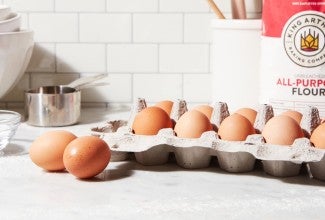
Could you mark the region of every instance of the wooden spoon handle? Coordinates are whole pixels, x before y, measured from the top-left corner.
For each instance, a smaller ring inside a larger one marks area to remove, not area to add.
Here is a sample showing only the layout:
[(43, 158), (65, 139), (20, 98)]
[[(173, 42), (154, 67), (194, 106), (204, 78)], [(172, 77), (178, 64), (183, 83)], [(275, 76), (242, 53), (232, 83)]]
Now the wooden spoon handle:
[(213, 0), (207, 0), (207, 1), (210, 6), (210, 7), (219, 19), (225, 19), (224, 15), (223, 14), (217, 6)]

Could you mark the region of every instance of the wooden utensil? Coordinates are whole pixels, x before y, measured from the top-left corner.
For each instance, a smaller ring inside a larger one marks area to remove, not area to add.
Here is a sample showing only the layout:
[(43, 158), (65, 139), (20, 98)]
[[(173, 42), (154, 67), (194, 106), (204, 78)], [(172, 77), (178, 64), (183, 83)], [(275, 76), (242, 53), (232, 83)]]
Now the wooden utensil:
[(217, 6), (213, 0), (207, 0), (207, 1), (210, 6), (210, 7), (212, 10), (216, 15), (219, 19), (225, 19), (224, 15), (223, 14)]
[(246, 11), (245, 0), (231, 0), (232, 15), (233, 19), (244, 19), (248, 18), (246, 16)]

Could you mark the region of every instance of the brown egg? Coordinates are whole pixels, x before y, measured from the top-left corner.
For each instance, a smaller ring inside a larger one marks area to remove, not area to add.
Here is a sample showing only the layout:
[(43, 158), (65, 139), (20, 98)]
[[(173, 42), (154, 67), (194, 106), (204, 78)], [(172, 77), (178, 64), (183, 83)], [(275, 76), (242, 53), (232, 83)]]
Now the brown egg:
[(310, 140), (314, 145), (317, 148), (325, 149), (325, 123), (322, 123), (313, 131), (311, 135)]
[(242, 141), (246, 140), (247, 136), (255, 133), (255, 129), (254, 128), (250, 121), (245, 117), (239, 114), (235, 113), (225, 118), (221, 123), (218, 130), (218, 134), (222, 140), (233, 141)]
[(257, 113), (258, 112), (253, 109), (249, 108), (241, 108), (239, 109), (234, 113), (237, 113), (245, 117), (250, 121), (252, 125), (254, 125)]
[(289, 111), (286, 111), (282, 113), (281, 114), (281, 115), (285, 115), (290, 117), (294, 119), (298, 124), (300, 124), (302, 117), (303, 116), (300, 112), (292, 110), (287, 110)]
[(211, 106), (207, 105), (200, 105), (193, 108), (193, 110), (195, 110), (199, 111), (204, 114), (209, 118), (207, 119), (211, 119), (212, 114), (213, 110), (213, 108)]
[(190, 110), (183, 114), (176, 123), (174, 130), (177, 136), (183, 138), (199, 138), (204, 132), (212, 130), (212, 125), (206, 115), (196, 110)]
[(262, 135), (265, 139), (267, 143), (279, 145), (292, 145), (295, 140), (295, 139), (303, 137), (303, 132), (299, 124), (292, 118), (288, 116), (284, 115), (277, 115), (279, 116), (275, 116), (268, 121), (262, 131)]
[(90, 178), (96, 176), (104, 170), (108, 164), (110, 160), (111, 155), (109, 147), (106, 142), (99, 138), (94, 136), (84, 136), (76, 139), (69, 143), (64, 152), (63, 159), (64, 164), (68, 172), (79, 178)]
[(134, 133), (136, 134), (143, 135), (156, 135), (160, 129), (167, 128), (172, 128), (173, 123), (168, 114), (162, 109), (158, 107), (153, 106), (151, 107), (147, 107), (137, 114), (134, 120), (132, 128)]
[(46, 132), (34, 140), (29, 150), (29, 155), (32, 161), (38, 166), (46, 170), (51, 171), (57, 171), (64, 170), (63, 155), (65, 149), (68, 144), (77, 137), (70, 132), (61, 130), (57, 130), (51, 131)]
[(173, 102), (168, 100), (163, 100), (165, 101), (161, 101), (155, 104), (156, 107), (159, 107), (166, 111), (167, 114), (170, 115), (173, 105)]

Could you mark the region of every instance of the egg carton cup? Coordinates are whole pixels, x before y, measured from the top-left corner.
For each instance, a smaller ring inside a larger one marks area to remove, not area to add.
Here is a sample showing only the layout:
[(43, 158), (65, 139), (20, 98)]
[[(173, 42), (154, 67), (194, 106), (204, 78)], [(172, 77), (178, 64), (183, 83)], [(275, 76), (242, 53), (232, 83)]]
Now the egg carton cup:
[[(256, 133), (247, 137), (245, 141), (226, 141), (219, 138), (217, 132), (211, 131), (204, 132), (200, 138), (183, 138), (177, 137), (172, 128), (165, 128), (160, 130), (157, 135), (137, 135), (132, 132), (132, 126), (135, 115), (147, 106), (145, 99), (139, 98), (134, 104), (128, 121), (117, 121), (109, 122), (103, 126), (92, 129), (92, 134), (102, 137), (106, 141), (110, 147), (112, 152), (112, 159), (116, 161), (127, 160), (130, 153), (134, 154), (136, 161), (144, 165), (161, 165), (168, 162), (170, 153), (174, 154), (178, 165), (184, 168), (191, 169), (196, 169), (208, 167), (213, 157), (217, 157), (220, 168), (231, 173), (236, 173), (249, 172), (254, 169), (256, 160), (262, 161), (264, 171), (273, 176), (282, 177), (286, 177), (299, 175), (302, 165), (306, 164), (309, 175), (321, 180), (325, 180), (325, 150), (314, 148), (309, 140), (310, 134), (320, 123), (319, 113), (317, 108), (310, 106), (306, 106), (301, 123), (301, 126), (305, 134), (304, 138), (296, 139), (292, 145), (288, 146), (267, 144), (260, 133), (268, 120), (274, 116), (273, 109), (271, 105), (261, 105), (258, 111), (254, 125)], [(216, 131), (220, 125), (223, 119), (230, 115), (228, 109), (227, 104), (222, 102), (218, 102), (214, 104), (211, 121)], [(188, 109), (185, 100), (176, 100), (175, 99), (170, 118), (176, 122)]]

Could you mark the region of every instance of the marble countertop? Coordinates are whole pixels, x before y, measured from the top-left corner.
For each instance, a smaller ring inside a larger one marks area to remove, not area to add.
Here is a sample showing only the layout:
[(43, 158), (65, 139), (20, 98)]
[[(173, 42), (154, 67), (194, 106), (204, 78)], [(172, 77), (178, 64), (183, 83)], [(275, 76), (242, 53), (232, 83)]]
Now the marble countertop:
[[(307, 172), (302, 172), (299, 176), (286, 178), (275, 178), (264, 173), (258, 162), (255, 171), (241, 174), (231, 174), (220, 169), (216, 161), (212, 162), (211, 166), (205, 169), (187, 170), (179, 167), (172, 161), (165, 165), (159, 166), (143, 166), (134, 161), (111, 162), (103, 172), (91, 180), (80, 180), (65, 172), (48, 173), (42, 170), (34, 165), (28, 157), (28, 148), (34, 139), (47, 130), (58, 128), (46, 128), (34, 127), (21, 123), (12, 141), (4, 150), (0, 162), (0, 219), (129, 219), (262, 219), (323, 219), (322, 215), (325, 205), (325, 182), (309, 178)], [(110, 109), (83, 109), (82, 118), (79, 124), (72, 126), (60, 128), (74, 132), (79, 135), (90, 134), (90, 128), (103, 124), (108, 120), (127, 119), (129, 113), (126, 107)]]

